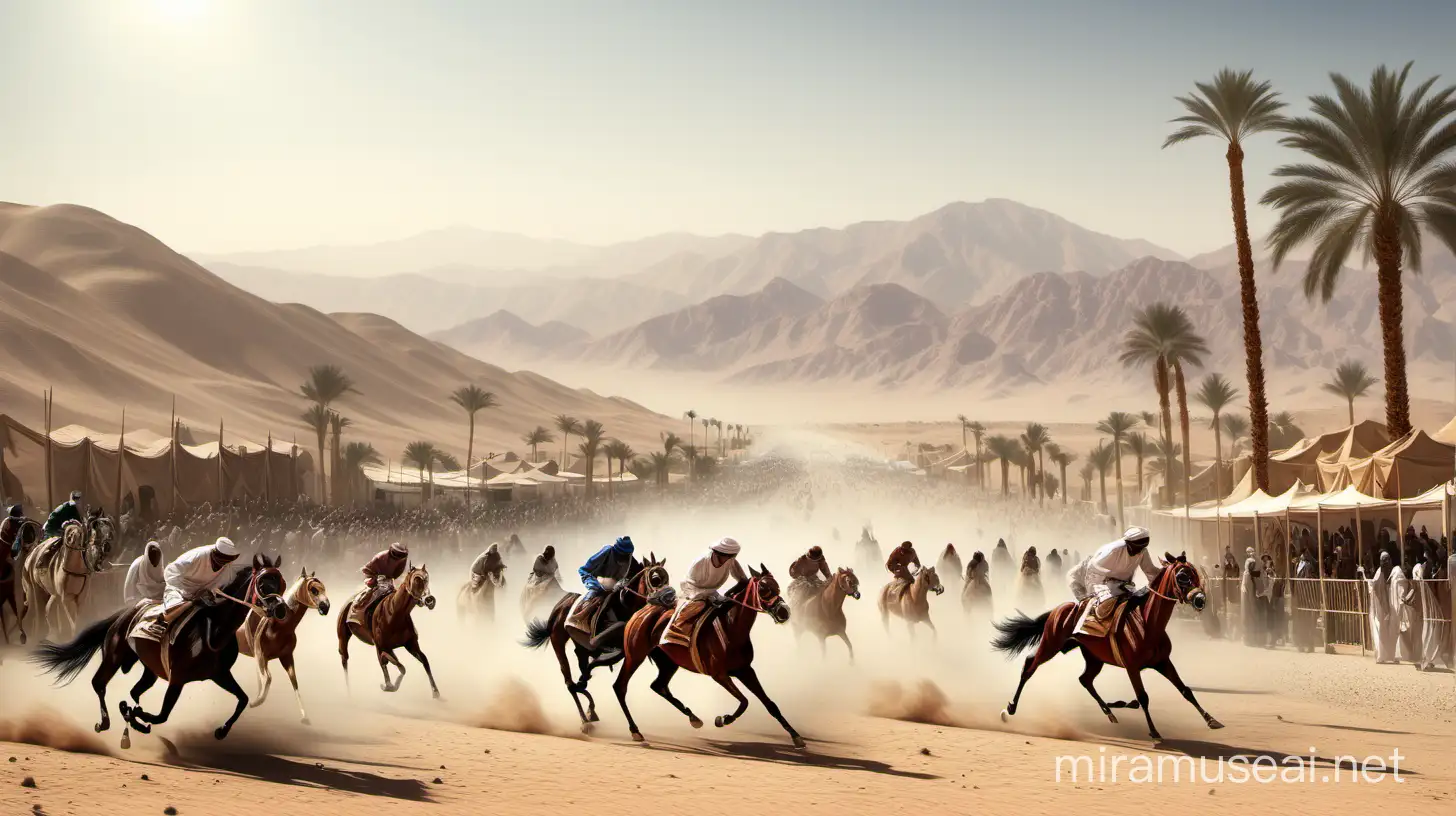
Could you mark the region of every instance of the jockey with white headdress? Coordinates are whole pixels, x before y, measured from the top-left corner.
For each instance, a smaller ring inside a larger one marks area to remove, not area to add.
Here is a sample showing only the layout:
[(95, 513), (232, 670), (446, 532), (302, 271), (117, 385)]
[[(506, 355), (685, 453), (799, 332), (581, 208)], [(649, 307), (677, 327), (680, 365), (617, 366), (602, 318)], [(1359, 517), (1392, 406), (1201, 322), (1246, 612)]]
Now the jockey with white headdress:
[(216, 591), (224, 582), (224, 572), (239, 557), (239, 550), (228, 537), (219, 537), (214, 544), (201, 546), (185, 552), (167, 566), (163, 574), (162, 614), (152, 622), (151, 634), (159, 640), (165, 636), (167, 628), (196, 603), (212, 604), (216, 599)]
[(714, 544), (689, 567), (686, 578), (680, 586), (687, 601), (705, 601), (718, 606), (727, 599), (719, 590), (731, 578), (736, 582), (748, 581), (748, 577), (737, 558), (741, 548), (737, 541), (725, 536)]

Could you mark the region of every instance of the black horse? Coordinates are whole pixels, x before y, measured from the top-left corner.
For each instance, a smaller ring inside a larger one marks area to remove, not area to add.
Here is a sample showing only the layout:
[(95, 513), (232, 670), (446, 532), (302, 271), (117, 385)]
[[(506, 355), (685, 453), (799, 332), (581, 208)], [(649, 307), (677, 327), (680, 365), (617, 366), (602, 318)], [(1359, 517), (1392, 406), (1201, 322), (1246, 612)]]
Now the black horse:
[[(202, 606), (183, 626), (173, 642), (168, 686), (161, 711), (154, 715), (142, 711), (139, 698), (164, 674), (160, 644), (144, 640), (137, 642), (141, 652), (134, 651), (127, 638), (141, 609), (131, 606), (89, 626), (67, 644), (42, 643), (31, 659), (48, 673), (55, 673), (61, 686), (71, 682), (82, 671), (96, 652), (102, 652), (102, 660), (91, 682), (100, 703), (101, 719), (94, 729), (99, 733), (111, 727), (105, 699), (106, 687), (118, 671), (125, 673), (140, 660), (144, 672), (130, 693), (136, 707), (122, 701), (119, 706), (123, 719), (140, 733), (149, 733), (154, 725), (166, 723), (186, 683), (208, 679), (238, 699), (234, 714), (213, 733), (218, 740), (225, 738), (246, 707), (249, 699), (230, 672), (239, 654), (236, 632), (255, 605), (270, 617), (281, 620), (287, 614), (282, 595), (287, 586), (280, 571), (281, 555), (271, 561), (261, 554), (254, 557), (252, 565), (239, 571), (220, 591), (235, 600), (224, 599), (215, 604)], [(130, 743), (124, 735), (123, 748)]]

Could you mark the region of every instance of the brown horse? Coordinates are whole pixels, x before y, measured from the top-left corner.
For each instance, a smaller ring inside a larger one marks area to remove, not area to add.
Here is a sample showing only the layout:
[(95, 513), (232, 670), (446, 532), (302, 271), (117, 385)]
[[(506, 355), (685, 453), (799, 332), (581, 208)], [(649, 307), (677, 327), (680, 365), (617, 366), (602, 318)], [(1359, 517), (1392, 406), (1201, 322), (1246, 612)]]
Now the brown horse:
[[(1144, 595), (1132, 598), (1122, 615), (1123, 623), (1111, 637), (1075, 633), (1083, 606), (1090, 601), (1064, 603), (1033, 620), (1020, 613), (995, 625), (1000, 633), (991, 645), (1011, 656), (1035, 645), (1038, 650), (1026, 659), (1015, 695), (1001, 715), (1003, 721), (1016, 713), (1022, 689), (1038, 667), (1058, 654), (1080, 647), (1087, 666), (1079, 680), (1112, 723), (1118, 722), (1111, 708), (1143, 709), (1152, 739), (1161, 738), (1153, 723), (1140, 673), (1150, 667), (1166, 677), (1203, 717), (1211, 730), (1224, 727), (1197, 702), (1192, 690), (1182, 681), (1170, 659), (1172, 646), (1166, 630), (1176, 605), (1184, 602), (1200, 612), (1207, 601), (1198, 570), (1181, 555), (1165, 554), (1165, 564)], [(1135, 701), (1105, 703), (1092, 683), (1106, 663), (1125, 668), (1136, 696)]]
[[(282, 558), (269, 562), (265, 556), (256, 555), (251, 566), (238, 571), (220, 591), (229, 598), (212, 605), (200, 604), (195, 613), (174, 625), (182, 627), (171, 640), (168, 686), (161, 711), (155, 715), (146, 714), (139, 705), (140, 698), (165, 672), (159, 642), (138, 639), (136, 652), (127, 636), (146, 605), (131, 605), (84, 629), (72, 642), (61, 645), (44, 642), (30, 659), (46, 671), (56, 673), (63, 686), (82, 671), (96, 651), (103, 656), (91, 683), (100, 703), (101, 719), (94, 729), (99, 733), (111, 727), (105, 700), (106, 687), (118, 671), (125, 673), (140, 660), (145, 671), (130, 693), (136, 707), (120, 702), (122, 718), (140, 733), (149, 733), (152, 727), (167, 722), (185, 684), (208, 679), (238, 699), (234, 713), (213, 734), (218, 740), (225, 738), (246, 707), (248, 698), (231, 673), (238, 654), (235, 632), (250, 610), (260, 606), (268, 617), (279, 618), (284, 614), (284, 580), (277, 567)], [(122, 747), (129, 747), (129, 736), (123, 735)]]
[[(21, 602), (18, 598), (17, 591), (19, 571), (11, 554), (11, 544), (0, 540), (0, 631), (6, 644), (10, 644), (10, 622), (5, 610), (7, 605), (15, 618), (21, 644), (28, 642), (24, 626), (24, 619), (20, 611)], [(22, 563), (31, 548), (39, 539), (41, 527), (36, 521), (25, 519), (20, 522), (15, 534), (20, 544), (19, 557)]]
[(912, 638), (914, 638), (916, 623), (924, 623), (931, 629), (933, 637), (937, 635), (936, 627), (930, 619), (928, 598), (931, 593), (942, 594), (944, 590), (934, 567), (926, 566), (918, 571), (909, 587), (901, 591), (898, 582), (893, 581), (882, 588), (878, 604), (883, 624), (888, 632), (889, 619), (892, 614), (905, 620)]
[[(347, 684), (348, 674), (348, 643), (351, 636), (375, 647), (384, 680), (381, 690), (388, 692), (397, 691), (406, 672), (405, 668), (393, 653), (395, 649), (402, 647), (424, 666), (435, 700), (441, 696), (433, 676), (428, 659), (421, 649), (411, 614), (416, 607), (434, 608), (437, 600), (429, 593), (429, 573), (423, 564), (420, 568), (409, 568), (394, 591), (375, 606), (367, 631), (350, 622), (352, 605), (361, 599), (358, 595), (347, 602), (338, 617), (337, 633), (339, 641), (339, 650)], [(397, 668), (398, 676), (392, 683), (387, 670), (391, 663)]]
[(732, 588), (727, 594), (729, 608), (724, 612), (709, 610), (702, 614), (722, 615), (725, 644), (713, 636), (711, 619), (700, 629), (697, 647), (702, 664), (700, 669), (690, 649), (661, 641), (673, 613), (672, 609), (651, 605), (638, 610), (629, 621), (624, 635), (625, 657), (622, 669), (614, 684), (614, 690), (629, 725), (633, 740), (642, 742), (643, 738), (627, 706), (626, 695), (629, 684), (637, 669), (649, 659), (658, 667), (658, 675), (650, 687), (686, 716), (695, 729), (704, 725), (685, 705), (670, 693), (669, 683), (680, 667), (709, 676), (738, 700), (738, 707), (732, 714), (716, 717), (715, 727), (724, 727), (737, 720), (747, 708), (748, 701), (732, 681), (737, 679), (762, 702), (765, 708), (790, 735), (796, 748), (805, 748), (805, 742), (783, 716), (778, 707), (767, 695), (752, 666), (754, 652), (751, 640), (751, 630), (759, 614), (768, 614), (780, 625), (789, 619), (790, 611), (780, 594), (777, 581), (761, 564), (759, 570), (750, 569), (750, 579)]
[[(592, 651), (581, 636), (573, 636), (566, 626), (570, 611), (581, 593), (568, 593), (557, 602), (546, 621), (534, 620), (527, 625), (526, 638), (521, 644), (533, 649), (541, 647), (549, 640), (556, 654), (563, 678), (581, 718), (583, 732), (589, 731), (592, 723), (599, 722), (593, 696), (587, 691), (591, 670), (602, 665), (592, 660), (614, 646), (602, 643), (602, 648)], [(657, 561), (654, 554), (649, 554), (638, 572), (619, 584), (604, 601), (608, 608), (602, 610), (602, 617), (613, 616), (618, 620), (625, 620), (649, 603), (668, 603), (663, 598), (670, 579), (665, 567), (665, 560)], [(567, 642), (573, 643), (581, 678), (574, 683), (566, 654)], [(586, 698), (588, 707), (584, 710), (578, 696)]]
[(321, 615), (328, 615), (330, 604), (324, 583), (304, 569), (299, 578), (284, 593), (285, 615), (280, 619), (262, 616), (257, 609), (252, 610), (236, 633), (240, 654), (256, 658), (259, 683), (259, 697), (250, 703), (250, 707), (257, 707), (263, 704), (271, 687), (271, 674), (267, 663), (276, 658), (287, 673), (299, 705), (302, 724), (310, 724), (303, 705), (296, 676), (293, 656), (297, 643), (297, 628), (308, 610), (315, 609)]
[(23, 596), (19, 616), (23, 621), (31, 605), (37, 606), (48, 631), (53, 627), (64, 636), (74, 635), (80, 614), (81, 599), (92, 575), (106, 568), (114, 537), (113, 523), (103, 515), (93, 517), (84, 522), (68, 521), (62, 527), (60, 536), (46, 541), (34, 548), (26, 559), (22, 574)]
[(842, 607), (846, 598), (860, 599), (859, 582), (852, 569), (840, 568), (826, 584), (810, 594), (802, 595), (797, 604), (790, 606), (796, 634), (806, 629), (821, 641), (821, 654), (827, 651), (827, 637), (838, 637), (844, 641), (848, 649), (850, 662), (854, 662), (854, 648), (847, 635), (847, 621)]

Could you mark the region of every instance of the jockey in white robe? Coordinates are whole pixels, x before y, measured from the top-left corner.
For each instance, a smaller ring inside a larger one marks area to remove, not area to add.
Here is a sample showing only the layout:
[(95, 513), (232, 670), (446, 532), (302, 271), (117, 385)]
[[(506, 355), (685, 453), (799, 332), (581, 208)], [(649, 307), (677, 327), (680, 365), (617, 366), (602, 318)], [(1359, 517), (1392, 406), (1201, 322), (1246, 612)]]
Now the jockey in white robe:
[[(219, 537), (214, 544), (195, 548), (184, 553), (168, 565), (164, 573), (165, 586), (163, 596), (164, 611), (170, 613), (185, 604), (196, 601), (204, 595), (221, 587), (224, 582), (224, 573), (240, 553), (231, 540), (225, 537)], [(221, 567), (215, 566), (213, 555), (220, 556), (215, 560), (222, 563)]]
[(1395, 603), (1392, 576), (1395, 568), (1387, 552), (1382, 552), (1374, 576), (1368, 579), (1369, 592), (1371, 633), (1377, 664), (1396, 663), (1399, 634), (1398, 619), (1395, 613)]
[(1077, 600), (1091, 596), (1095, 606), (1108, 599), (1126, 594), (1126, 585), (1131, 583), (1136, 572), (1140, 570), (1150, 582), (1158, 575), (1158, 570), (1147, 548), (1150, 540), (1148, 531), (1140, 527), (1132, 527), (1125, 532), (1123, 538), (1104, 545), (1067, 574)]
[(734, 539), (725, 537), (716, 543), (690, 566), (686, 578), (680, 586), (687, 601), (701, 601), (720, 602), (723, 597), (719, 590), (728, 580), (730, 576), (737, 582), (747, 581), (748, 577), (736, 558), (741, 546)]
[(165, 587), (162, 562), (162, 552), (160, 544), (155, 541), (149, 541), (143, 554), (135, 559), (130, 566), (124, 580), (123, 593), (123, 601), (128, 604), (135, 604), (143, 600), (155, 603), (161, 602)]

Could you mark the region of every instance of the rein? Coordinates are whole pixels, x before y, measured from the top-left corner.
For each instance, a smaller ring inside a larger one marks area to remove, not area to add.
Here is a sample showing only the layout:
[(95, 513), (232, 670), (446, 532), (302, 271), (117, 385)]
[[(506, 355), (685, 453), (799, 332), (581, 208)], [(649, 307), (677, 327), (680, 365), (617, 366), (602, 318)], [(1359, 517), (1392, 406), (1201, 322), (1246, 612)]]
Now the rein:
[(750, 597), (748, 601), (740, 600), (730, 595), (726, 596), (730, 601), (751, 611), (762, 614), (769, 611), (762, 607), (762, 601), (759, 595), (759, 578), (750, 579), (745, 595)]
[(620, 587), (621, 591), (648, 602), (652, 597), (641, 593), (631, 588), (632, 584), (636, 582), (640, 579), (645, 583), (646, 577), (650, 570), (658, 567), (654, 566), (649, 568), (645, 567), (629, 578)]
[[(1148, 589), (1150, 593), (1165, 600), (1175, 603), (1182, 603), (1179, 599), (1168, 595), (1162, 592), (1156, 587), (1149, 585)], [(1165, 567), (1167, 576), (1172, 576), (1174, 573), (1173, 567)], [(1168, 579), (1165, 577), (1158, 581), (1160, 585)]]

